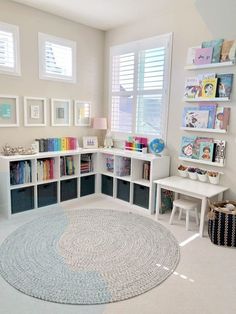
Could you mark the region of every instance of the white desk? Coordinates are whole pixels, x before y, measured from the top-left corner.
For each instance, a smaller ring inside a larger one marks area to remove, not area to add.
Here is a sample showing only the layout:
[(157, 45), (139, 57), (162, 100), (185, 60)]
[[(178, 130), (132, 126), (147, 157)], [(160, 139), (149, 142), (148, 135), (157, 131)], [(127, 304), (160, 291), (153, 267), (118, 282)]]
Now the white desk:
[(201, 208), (200, 225), (199, 230), (200, 236), (203, 236), (205, 215), (209, 199), (213, 197), (218, 196), (219, 201), (223, 199), (223, 192), (229, 189), (229, 188), (223, 186), (210, 184), (211, 183), (205, 183), (184, 178), (176, 176), (172, 176), (162, 179), (156, 180), (153, 182), (157, 185), (156, 214), (156, 218), (159, 219), (159, 212), (161, 201), (161, 188), (166, 189), (175, 192), (175, 198), (178, 198), (178, 193), (197, 198), (201, 200)]

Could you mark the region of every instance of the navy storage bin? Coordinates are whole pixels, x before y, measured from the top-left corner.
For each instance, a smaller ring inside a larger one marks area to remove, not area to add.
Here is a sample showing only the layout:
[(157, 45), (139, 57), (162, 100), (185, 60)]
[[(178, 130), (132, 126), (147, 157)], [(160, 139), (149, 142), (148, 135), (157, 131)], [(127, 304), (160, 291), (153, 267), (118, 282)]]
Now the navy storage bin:
[(109, 176), (103, 175), (102, 176), (102, 183), (101, 192), (104, 194), (111, 196), (113, 196), (113, 178)]
[(129, 202), (130, 198), (130, 182), (123, 180), (117, 179), (117, 198), (125, 201)]
[(61, 181), (60, 189), (61, 187), (60, 196), (60, 200), (62, 201), (66, 201), (72, 199), (74, 199), (78, 197), (77, 188), (77, 179), (75, 178), (73, 179), (69, 179)]
[(55, 182), (51, 183), (50, 183), (38, 185), (37, 190), (38, 188), (38, 207), (41, 207), (51, 205), (57, 203), (57, 183)]
[(11, 210), (12, 214), (20, 212), (29, 210), (34, 208), (34, 188), (32, 187), (26, 187), (28, 188), (23, 188), (11, 190)]
[(148, 187), (137, 184), (134, 184), (134, 189), (133, 202), (134, 204), (148, 209), (149, 207), (149, 189)]
[(89, 175), (81, 178), (80, 190), (80, 194), (81, 198), (83, 196), (89, 195), (95, 193), (95, 175)]

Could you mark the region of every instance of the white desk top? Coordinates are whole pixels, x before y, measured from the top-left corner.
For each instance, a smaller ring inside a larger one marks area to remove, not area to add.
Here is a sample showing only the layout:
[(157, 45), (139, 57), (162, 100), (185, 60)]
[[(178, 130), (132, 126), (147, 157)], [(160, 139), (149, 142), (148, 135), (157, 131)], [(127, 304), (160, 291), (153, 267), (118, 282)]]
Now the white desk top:
[(213, 197), (229, 189), (230, 188), (218, 185), (214, 185), (209, 183), (206, 183), (185, 178), (177, 176), (173, 176), (162, 179), (156, 180), (153, 182), (167, 188), (174, 189), (178, 190), (181, 194), (181, 190), (183, 193), (189, 193), (209, 198)]

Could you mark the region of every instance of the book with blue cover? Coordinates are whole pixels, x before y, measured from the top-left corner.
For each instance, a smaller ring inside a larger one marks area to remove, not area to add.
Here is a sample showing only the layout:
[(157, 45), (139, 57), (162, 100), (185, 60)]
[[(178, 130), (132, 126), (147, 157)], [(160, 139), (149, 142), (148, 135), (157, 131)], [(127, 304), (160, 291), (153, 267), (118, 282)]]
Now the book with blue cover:
[(182, 138), (180, 150), (180, 157), (191, 158), (192, 158), (193, 149), (193, 145), (196, 138), (195, 136), (188, 137), (184, 136)]
[(202, 43), (202, 48), (207, 48), (211, 47), (213, 48), (212, 61), (210, 62), (215, 63), (216, 63), (220, 62), (221, 50), (224, 40), (225, 39), (215, 39), (217, 40), (206, 41)]
[(205, 110), (209, 111), (209, 114), (207, 128), (212, 129), (215, 127), (215, 123), (217, 107), (217, 104), (216, 104), (203, 103), (199, 104), (199, 110), (204, 110), (205, 112)]
[(232, 91), (233, 75), (232, 73), (228, 73), (226, 74), (217, 74), (218, 82), (217, 87), (217, 91), (216, 96), (219, 97), (226, 97), (230, 98), (231, 92)]
[(214, 145), (214, 143), (210, 142), (201, 142), (200, 145), (200, 150), (199, 159), (201, 160), (212, 161), (213, 157)]
[(207, 128), (208, 124), (209, 111), (207, 110), (199, 110), (197, 106), (194, 110), (184, 110), (183, 123), (183, 127), (198, 128)]

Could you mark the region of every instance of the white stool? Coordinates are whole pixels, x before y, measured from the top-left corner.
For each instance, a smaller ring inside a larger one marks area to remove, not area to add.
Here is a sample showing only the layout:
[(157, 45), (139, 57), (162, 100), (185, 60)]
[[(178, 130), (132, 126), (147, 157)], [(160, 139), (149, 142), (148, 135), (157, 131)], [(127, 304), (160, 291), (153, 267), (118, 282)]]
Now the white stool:
[(182, 213), (182, 209), (186, 211), (186, 230), (189, 230), (189, 214), (190, 210), (194, 210), (195, 212), (196, 224), (199, 225), (198, 208), (198, 203), (190, 200), (184, 199), (178, 199), (173, 201), (173, 207), (169, 222), (169, 224), (172, 224), (175, 213), (178, 207), (179, 209), (179, 215), (178, 219), (181, 220)]

